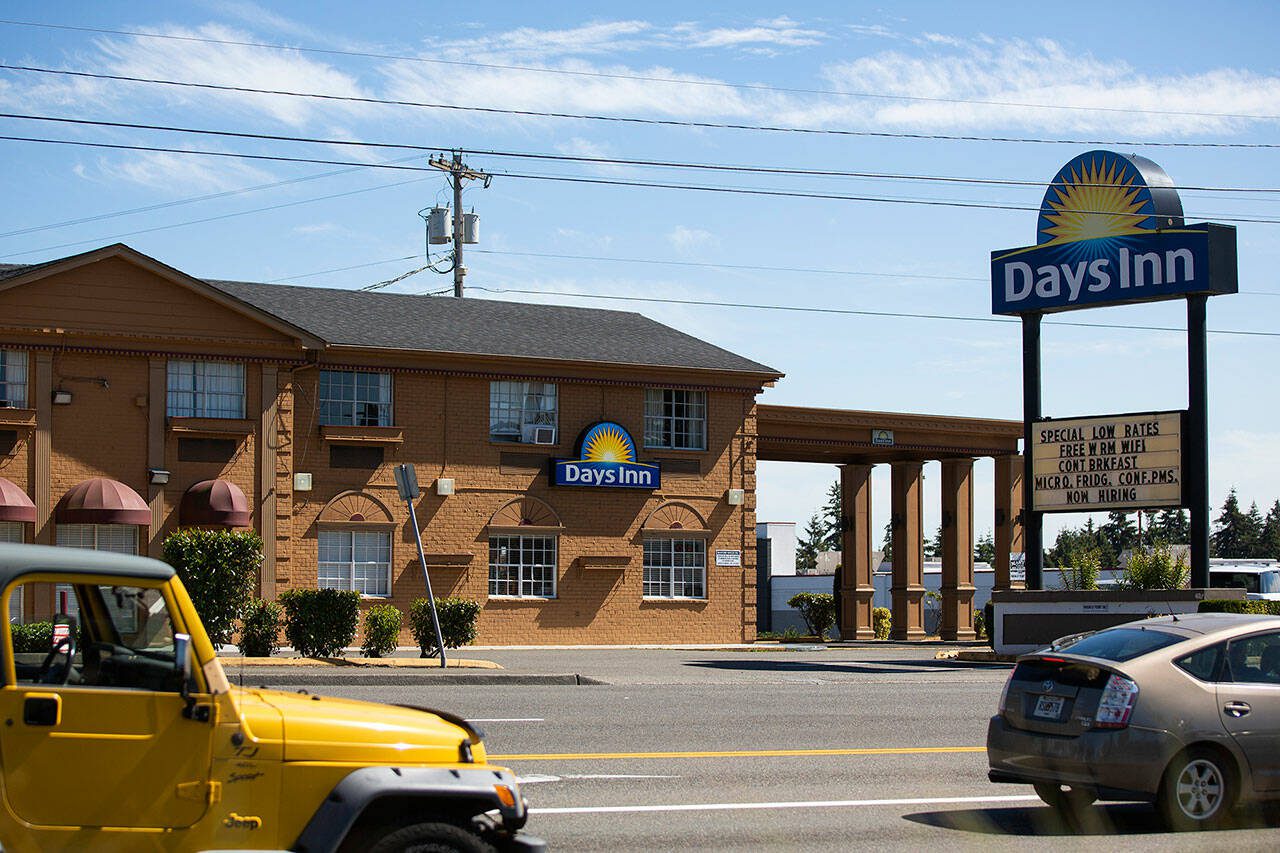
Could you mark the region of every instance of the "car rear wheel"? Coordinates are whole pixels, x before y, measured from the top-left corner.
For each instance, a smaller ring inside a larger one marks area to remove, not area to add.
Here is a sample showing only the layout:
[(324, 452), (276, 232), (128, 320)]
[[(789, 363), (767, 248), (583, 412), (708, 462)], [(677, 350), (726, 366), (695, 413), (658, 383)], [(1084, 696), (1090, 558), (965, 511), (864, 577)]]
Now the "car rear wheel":
[(369, 853), (494, 853), (494, 848), (474, 832), (455, 824), (440, 822), (425, 822), (403, 827), (388, 833), (376, 841), (369, 849)]
[(1165, 774), (1156, 804), (1169, 828), (1180, 831), (1218, 828), (1224, 824), (1233, 805), (1237, 793), (1233, 768), (1214, 750), (1192, 749), (1179, 755), (1170, 765)]
[(1048, 783), (1036, 783), (1033, 787), (1039, 798), (1067, 821), (1077, 821), (1097, 799), (1096, 792), (1086, 788), (1074, 787)]

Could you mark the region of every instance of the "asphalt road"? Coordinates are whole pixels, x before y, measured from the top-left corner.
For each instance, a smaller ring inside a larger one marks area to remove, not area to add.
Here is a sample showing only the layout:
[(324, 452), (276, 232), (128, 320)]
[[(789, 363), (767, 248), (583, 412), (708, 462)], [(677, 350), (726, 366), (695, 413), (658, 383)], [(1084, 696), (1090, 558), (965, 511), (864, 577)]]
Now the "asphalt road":
[(1137, 850), (1271, 850), (1280, 842), (1276, 815), (1245, 815), (1241, 828), (1191, 837), (1162, 833), (1150, 808), (1136, 803), (1098, 806), (1081, 835), (1061, 824), (1028, 787), (990, 784), (986, 779), (985, 728), (1009, 668), (1001, 665), (969, 665), (933, 660), (933, 650), (855, 648), (806, 651), (539, 650), (467, 652), (500, 662), (508, 673), (575, 673), (605, 684), (525, 685), (420, 683), (381, 686), (359, 681), (313, 687), (316, 693), (440, 707), (464, 715), (484, 728), (491, 757), (519, 772), (533, 810), (528, 830), (546, 839), (553, 850), (659, 851), (685, 848), (728, 850), (972, 849)]

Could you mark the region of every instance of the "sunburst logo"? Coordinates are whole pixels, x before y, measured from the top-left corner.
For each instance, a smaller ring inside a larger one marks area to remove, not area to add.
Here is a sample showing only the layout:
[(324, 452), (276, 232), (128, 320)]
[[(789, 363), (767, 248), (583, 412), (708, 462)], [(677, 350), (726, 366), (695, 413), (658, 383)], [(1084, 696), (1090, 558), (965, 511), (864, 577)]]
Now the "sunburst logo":
[(634, 444), (629, 435), (620, 426), (610, 423), (600, 423), (591, 428), (583, 438), (581, 456), (584, 461), (620, 463), (637, 461)]
[(1038, 244), (1055, 244), (1109, 238), (1143, 233), (1155, 228), (1155, 205), (1148, 185), (1132, 161), (1109, 151), (1091, 151), (1077, 157), (1065, 165), (1049, 186), (1042, 203), (1038, 237)]

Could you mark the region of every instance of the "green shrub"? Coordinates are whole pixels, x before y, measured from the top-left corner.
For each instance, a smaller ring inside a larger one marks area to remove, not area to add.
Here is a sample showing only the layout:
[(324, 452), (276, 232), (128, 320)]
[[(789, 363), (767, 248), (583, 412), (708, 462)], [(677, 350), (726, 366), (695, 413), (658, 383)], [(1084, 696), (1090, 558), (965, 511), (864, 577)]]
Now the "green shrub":
[(980, 640), (986, 638), (987, 629), (986, 620), (986, 615), (984, 610), (975, 610), (973, 614), (973, 622), (975, 633), (975, 637)]
[[(476, 623), (482, 606), (477, 601), (459, 598), (435, 598), (442, 637), (446, 648), (455, 648), (472, 643), (477, 635)], [(413, 600), (410, 612), (410, 627), (414, 638), (421, 650), (421, 657), (434, 656), (438, 651), (429, 602), (425, 597)]]
[(242, 613), (240, 635), (238, 644), (241, 654), (247, 657), (270, 657), (280, 648), (279, 635), (283, 622), (283, 611), (279, 603), (254, 598), (247, 604)]
[(292, 589), (281, 594), (280, 601), (285, 611), (285, 633), (288, 641), (300, 655), (308, 657), (335, 657), (353, 641), (359, 621), (359, 593), (323, 587), (323, 589)]
[(1118, 584), (1121, 588), (1136, 590), (1181, 589), (1187, 586), (1189, 579), (1189, 568), (1184, 555), (1175, 557), (1173, 551), (1164, 543), (1157, 543), (1152, 549), (1134, 549)]
[(799, 611), (809, 633), (821, 639), (825, 639), (826, 632), (835, 625), (835, 599), (831, 593), (815, 593), (803, 592), (792, 596), (787, 602), (789, 606)]
[(984, 606), (982, 611), (987, 643), (994, 651), (995, 643), (994, 639), (996, 624), (995, 626), (994, 606), (993, 602), (988, 601)]
[(367, 657), (380, 658), (392, 653), (397, 648), (402, 621), (402, 613), (392, 604), (379, 604), (373, 606), (366, 612), (364, 620), (364, 639), (362, 645), (362, 652)]
[(1096, 547), (1084, 546), (1075, 546), (1068, 551), (1064, 565), (1060, 571), (1060, 588), (1066, 590), (1095, 590), (1101, 567), (1101, 553)]
[(875, 607), (872, 613), (872, 625), (875, 638), (881, 640), (887, 640), (890, 635), (892, 623), (892, 614), (890, 609), (882, 607)]
[(252, 530), (218, 530), (184, 529), (172, 533), (163, 543), (163, 557), (176, 571), (192, 600), (211, 641), (216, 645), (230, 643), (235, 624), (254, 594), (263, 557), (261, 538)]
[(42, 621), (23, 624), (10, 624), (11, 638), (14, 653), (47, 652), (52, 648), (53, 622)]
[(1241, 613), (1267, 615), (1280, 615), (1280, 601), (1266, 600), (1226, 600), (1214, 599), (1200, 601), (1198, 608), (1198, 612)]
[(794, 641), (799, 639), (801, 635), (795, 627), (791, 626), (786, 628), (782, 635), (781, 639), (784, 641)]

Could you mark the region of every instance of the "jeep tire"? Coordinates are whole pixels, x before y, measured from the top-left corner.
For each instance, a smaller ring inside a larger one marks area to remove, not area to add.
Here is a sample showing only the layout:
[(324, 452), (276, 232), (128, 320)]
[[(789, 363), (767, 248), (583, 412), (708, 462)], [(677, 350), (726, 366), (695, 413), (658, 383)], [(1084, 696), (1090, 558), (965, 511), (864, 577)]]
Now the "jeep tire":
[(369, 853), (494, 853), (494, 848), (474, 832), (455, 824), (442, 822), (423, 822), (396, 829), (379, 838), (369, 849)]

